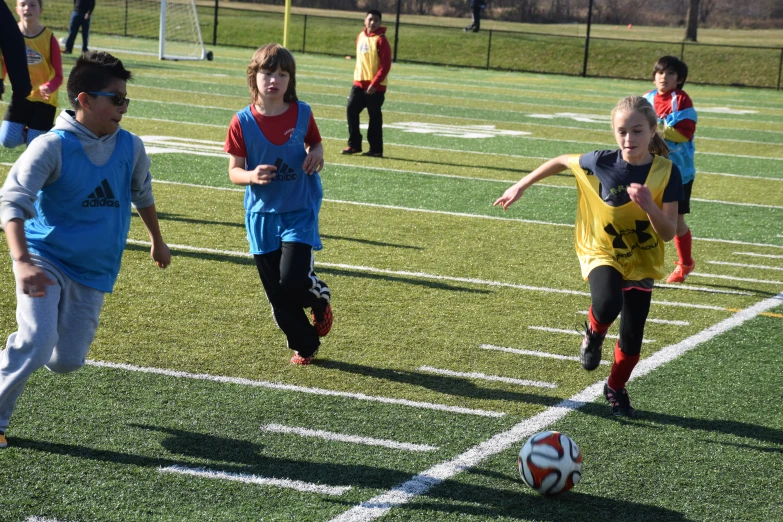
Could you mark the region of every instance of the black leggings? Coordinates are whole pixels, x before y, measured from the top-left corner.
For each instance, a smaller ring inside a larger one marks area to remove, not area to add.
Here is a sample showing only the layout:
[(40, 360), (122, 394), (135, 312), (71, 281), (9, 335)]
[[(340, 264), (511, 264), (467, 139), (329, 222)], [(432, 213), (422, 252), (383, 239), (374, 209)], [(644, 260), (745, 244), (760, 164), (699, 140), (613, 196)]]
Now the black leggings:
[(627, 355), (635, 356), (640, 354), (643, 339), (645, 323), (649, 312), (651, 300), (651, 292), (635, 289), (623, 289), (623, 277), (615, 268), (608, 266), (600, 266), (593, 269), (588, 276), (591, 295), (593, 316), (599, 323), (610, 324), (622, 313), (620, 325), (619, 345), (622, 352)]
[(268, 299), (272, 307), (276, 323), (286, 336), (289, 348), (297, 351), (304, 357), (311, 355), (320, 346), (319, 338), (306, 313), (305, 308), (325, 309), (330, 300), (330, 290), (324, 281), (320, 280), (314, 272), (312, 246), (300, 243), (283, 242), (280, 250), (261, 255), (254, 255), (255, 262)]

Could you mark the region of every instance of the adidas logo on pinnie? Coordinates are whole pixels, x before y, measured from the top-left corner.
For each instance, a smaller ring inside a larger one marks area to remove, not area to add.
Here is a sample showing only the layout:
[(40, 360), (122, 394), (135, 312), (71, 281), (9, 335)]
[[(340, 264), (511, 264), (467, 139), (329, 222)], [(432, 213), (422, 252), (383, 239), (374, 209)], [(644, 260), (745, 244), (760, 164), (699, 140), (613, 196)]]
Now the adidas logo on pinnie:
[(98, 187), (96, 187), (93, 192), (88, 195), (86, 199), (82, 202), (82, 206), (86, 208), (89, 207), (111, 207), (120, 208), (120, 202), (115, 197), (107, 180), (105, 178)]
[(273, 179), (280, 181), (292, 181), (297, 179), (297, 174), (294, 169), (290, 168), (286, 163), (284, 163), (282, 158), (277, 158), (274, 164), (277, 169), (277, 176)]

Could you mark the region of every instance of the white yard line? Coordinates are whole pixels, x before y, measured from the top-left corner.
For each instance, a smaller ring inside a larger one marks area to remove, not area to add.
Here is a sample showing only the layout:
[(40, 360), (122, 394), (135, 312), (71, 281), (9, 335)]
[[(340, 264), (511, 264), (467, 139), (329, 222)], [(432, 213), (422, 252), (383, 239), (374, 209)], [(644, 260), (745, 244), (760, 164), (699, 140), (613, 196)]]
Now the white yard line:
[[(687, 326), (691, 324), (691, 323), (687, 321), (675, 320), (669, 320), (652, 318), (648, 317), (645, 322), (650, 322), (660, 324), (666, 324), (682, 326)], [(577, 314), (584, 315), (588, 315), (588, 310), (577, 311)]]
[(768, 280), (764, 280), (723, 275), (713, 274), (709, 274), (697, 272), (693, 272), (689, 274), (689, 277), (694, 277), (692, 276), (700, 277), (722, 279), (734, 281), (757, 283), (766, 284), (783, 285), (783, 281)]
[[(487, 350), (499, 351), (509, 353), (520, 355), (534, 356), (539, 357), (578, 362), (580, 362), (580, 358), (577, 356), (568, 356), (537, 351), (498, 346), (489, 344), (481, 344), (479, 348)], [(611, 365), (609, 361), (602, 360), (599, 364), (606, 365)]]
[[(409, 503), (417, 497), (425, 494), (432, 488), (468, 469), (474, 468), (490, 457), (514, 447), (531, 435), (545, 429), (568, 414), (599, 398), (603, 392), (603, 379), (554, 406), (484, 441), (453, 458), (433, 466), (403, 483), (364, 502), (333, 518), (330, 522), (367, 522), (383, 516), (393, 508)], [(630, 380), (637, 379), (651, 372), (664, 364), (677, 358), (701, 344), (740, 325), (766, 311), (783, 303), (783, 293), (758, 303), (680, 342), (663, 348), (640, 362), (634, 370)]]
[(751, 252), (732, 252), (733, 255), (742, 255), (752, 257), (760, 257), (774, 259), (783, 259), (783, 255), (763, 254)]
[(490, 375), (478, 372), (460, 372), (449, 370), (436, 368), (428, 366), (422, 366), (417, 369), (424, 372), (455, 377), (482, 380), (508, 383), (523, 386), (546, 388), (553, 389), (558, 388), (556, 384), (548, 382), (527, 380), (500, 376)]
[(779, 271), (783, 271), (783, 267), (776, 267), (764, 265), (760, 265), (737, 263), (732, 262), (716, 261), (708, 260), (707, 263), (712, 264), (738, 267), (756, 269), (770, 270)]
[(308, 493), (314, 493), (334, 496), (338, 496), (350, 490), (351, 486), (329, 486), (288, 479), (269, 478), (255, 475), (215, 471), (204, 468), (191, 468), (183, 466), (175, 465), (163, 468), (159, 468), (159, 472), (164, 473), (179, 474), (211, 479), (215, 479), (233, 481), (264, 486), (271, 486), (295, 490)]
[(748, 296), (752, 296), (756, 294), (750, 292), (734, 290), (715, 289), (706, 287), (699, 287), (690, 285), (678, 284), (655, 283), (653, 288), (661, 288), (685, 291), (696, 291), (717, 294), (743, 295)]
[(303, 437), (309, 437), (332, 441), (344, 442), (363, 445), (384, 447), (399, 450), (422, 452), (437, 451), (439, 447), (423, 444), (416, 444), (376, 438), (344, 434), (320, 430), (315, 430), (306, 428), (286, 426), (277, 424), (269, 424), (259, 427), (262, 431), (274, 433), (291, 434)]
[(389, 404), (394, 404), (423, 409), (498, 418), (505, 416), (504, 412), (499, 412), (453, 406), (440, 404), (377, 396), (372, 396), (360, 393), (347, 392), (264, 381), (260, 381), (243, 378), (211, 375), (207, 374), (195, 374), (187, 372), (148, 367), (143, 367), (126, 364), (91, 360), (87, 360), (86, 364), (98, 367), (111, 368), (137, 372), (162, 375), (173, 377), (215, 382), (226, 383), (311, 394), (323, 396), (329, 396)]
[[(550, 327), (538, 326), (528, 326), (528, 329), (547, 332), (556, 333), (568, 334), (572, 335), (583, 336), (585, 333), (574, 330), (554, 328)], [(605, 337), (609, 339), (619, 339), (619, 335), (606, 335)], [(648, 339), (643, 339), (642, 343), (654, 343), (657, 341)]]
[[(456, 282), (484, 286), (499, 287), (541, 292), (583, 296), (590, 296), (590, 292), (544, 287), (540, 287), (472, 278), (445, 276), (421, 272), (383, 269), (367, 266), (320, 262), (316, 262), (314, 266), (341, 269), (370, 273), (409, 277), (431, 280)], [(175, 244), (168, 244), (169, 248), (193, 252), (199, 252), (237, 257), (252, 258), (252, 255), (246, 252), (223, 250)], [(728, 311), (725, 307), (678, 302), (660, 301), (653, 300), (651, 304), (721, 311)], [(151, 246), (151, 242), (129, 239), (126, 243), (143, 246)]]

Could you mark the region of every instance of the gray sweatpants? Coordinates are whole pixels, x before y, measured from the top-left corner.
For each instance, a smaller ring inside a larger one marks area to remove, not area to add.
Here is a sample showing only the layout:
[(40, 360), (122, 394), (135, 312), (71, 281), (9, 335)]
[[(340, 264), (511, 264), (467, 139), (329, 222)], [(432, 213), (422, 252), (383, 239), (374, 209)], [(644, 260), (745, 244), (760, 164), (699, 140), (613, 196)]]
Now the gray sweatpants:
[(5, 349), (0, 354), (0, 431), (6, 430), (17, 401), (31, 373), (44, 366), (55, 373), (66, 373), (74, 371), (83, 366), (98, 325), (98, 320), (104, 297), (104, 293), (72, 280), (46, 259), (39, 256), (32, 256), (35, 264), (41, 267), (55, 284), (47, 287), (45, 296), (32, 298), (22, 292), (22, 287), (17, 283), (16, 289), (18, 330), (9, 336)]

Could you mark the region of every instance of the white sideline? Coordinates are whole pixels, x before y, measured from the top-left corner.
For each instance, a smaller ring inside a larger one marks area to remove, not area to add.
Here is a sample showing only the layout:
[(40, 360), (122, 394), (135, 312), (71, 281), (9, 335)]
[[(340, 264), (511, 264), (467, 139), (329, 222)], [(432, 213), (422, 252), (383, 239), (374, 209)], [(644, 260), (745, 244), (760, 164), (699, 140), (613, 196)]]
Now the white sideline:
[[(481, 344), (479, 348), (487, 350), (491, 350), (504, 352), (522, 355), (537, 356), (537, 357), (550, 358), (561, 360), (580, 362), (580, 358), (577, 356), (568, 356), (537, 351), (504, 347), (488, 344)], [(602, 360), (599, 364), (606, 365), (610, 365), (610, 361)]]
[(86, 364), (92, 366), (119, 369), (130, 371), (216, 382), (227, 383), (312, 394), (316, 395), (342, 397), (359, 400), (401, 405), (417, 408), (488, 417), (503, 417), (506, 413), (478, 409), (474, 409), (440, 404), (414, 401), (403, 399), (367, 395), (360, 393), (347, 392), (264, 381), (258, 381), (244, 378), (221, 376), (206, 374), (195, 374), (187, 372), (148, 367), (142, 367), (128, 364), (91, 360), (87, 359)]
[(479, 372), (460, 372), (449, 370), (436, 368), (428, 366), (422, 366), (417, 369), (424, 372), (455, 377), (501, 382), (525, 386), (554, 389), (558, 387), (555, 383), (536, 381), (484, 374)]
[(294, 434), (303, 437), (309, 437), (318, 438), (331, 441), (345, 442), (373, 446), (377, 446), (401, 450), (421, 452), (436, 451), (439, 447), (423, 444), (419, 444), (400, 442), (392, 440), (352, 435), (348, 435), (334, 432), (297, 427), (293, 427), (276, 424), (269, 424), (260, 427), (260, 430), (267, 432), (289, 434)]
[[(456, 282), (479, 285), (510, 288), (524, 290), (584, 296), (590, 296), (590, 292), (524, 285), (471, 278), (454, 277), (418, 272), (389, 270), (365, 266), (322, 262), (316, 262), (315, 265), (319, 267), (336, 268), (371, 273), (411, 277), (425, 279)], [(188, 251), (239, 257), (252, 258), (251, 254), (244, 252), (214, 249), (175, 244), (167, 244), (170, 248)], [(722, 311), (729, 311), (724, 307), (718, 306), (654, 300), (650, 303), (665, 306), (671, 306)], [(150, 241), (144, 241), (128, 239), (126, 243), (143, 246), (151, 246)]]
[(215, 471), (204, 468), (191, 468), (183, 466), (174, 465), (163, 468), (159, 468), (158, 472), (165, 473), (169, 473), (180, 474), (212, 479), (217, 479), (233, 481), (264, 486), (272, 486), (296, 490), (301, 492), (314, 493), (336, 496), (341, 495), (352, 488), (349, 486), (328, 486), (300, 481), (287, 479), (269, 478), (255, 475)]
[[(356, 506), (334, 518), (329, 522), (366, 522), (383, 516), (393, 508), (408, 503), (416, 497), (465, 470), (476, 466), (489, 457), (513, 447), (529, 436), (544, 429), (553, 423), (601, 396), (603, 391), (603, 381), (599, 381), (571, 397), (516, 425), (504, 432), (499, 433), (459, 455), (449, 460), (436, 465), (405, 482)], [(680, 342), (663, 348), (640, 362), (634, 370), (631, 380), (644, 376), (664, 364), (680, 356), (696, 347), (776, 306), (783, 304), (783, 292), (776, 296), (760, 302)]]

